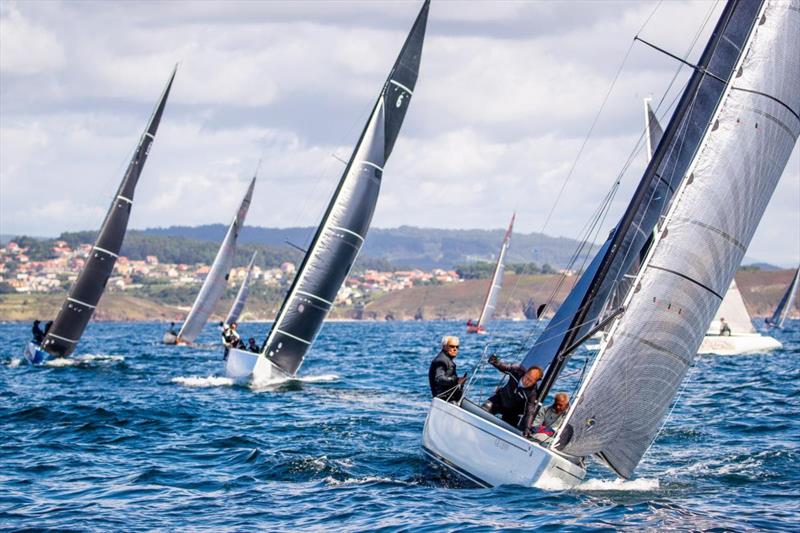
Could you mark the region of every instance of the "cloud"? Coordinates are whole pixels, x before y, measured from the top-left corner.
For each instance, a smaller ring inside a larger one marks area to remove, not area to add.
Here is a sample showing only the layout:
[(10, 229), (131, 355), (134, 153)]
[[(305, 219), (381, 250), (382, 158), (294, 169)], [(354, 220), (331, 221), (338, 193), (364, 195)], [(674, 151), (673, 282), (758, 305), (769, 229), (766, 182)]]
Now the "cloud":
[(23, 75), (40, 74), (61, 68), (64, 64), (64, 54), (63, 49), (56, 36), (43, 27), (32, 22), (22, 15), (15, 5), (3, 3), (0, 7), (0, 72), (7, 75)]
[[(317, 223), (344, 168), (332, 155), (346, 160), (417, 11), (420, 2), (50, 2), (3, 3), (0, 9), (0, 71), (0, 231), (45, 234), (97, 227), (172, 65), (181, 63), (164, 119), (136, 194), (131, 227), (229, 222), (260, 156), (264, 161), (248, 223), (271, 226), (308, 225)], [(702, 1), (651, 2), (492, 2), (454, 1), (433, 3), (419, 78), (408, 116), (386, 171), (374, 224), (385, 227), (403, 224), (445, 227), (504, 227), (513, 208), (519, 211), (517, 231), (540, 231), (621, 64), (621, 72), (546, 229), (553, 235), (576, 236), (624, 166), (642, 131), (642, 97), (652, 94), (657, 102), (666, 93), (659, 115), (668, 121), (672, 103), (689, 74), (673, 60), (641, 44), (630, 45), (635, 34), (690, 60), (696, 59), (720, 8)], [(753, 257), (787, 262), (799, 252), (763, 244), (781, 235), (800, 241), (797, 219), (800, 181), (796, 152), (751, 247)], [(640, 176), (644, 157), (635, 153), (606, 224), (620, 214)], [(24, 206), (45, 206), (32, 218)]]

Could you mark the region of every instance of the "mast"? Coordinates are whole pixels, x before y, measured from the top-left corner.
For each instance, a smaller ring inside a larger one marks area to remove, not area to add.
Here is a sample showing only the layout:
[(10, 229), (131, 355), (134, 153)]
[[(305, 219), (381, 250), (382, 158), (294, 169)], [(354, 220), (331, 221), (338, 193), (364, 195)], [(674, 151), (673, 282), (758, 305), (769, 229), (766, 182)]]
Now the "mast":
[(491, 320), (494, 313), (503, 282), (505, 257), (510, 244), (510, 240), (515, 219), (515, 213), (513, 213), (509, 226), (504, 236), (487, 293), (479, 320), (478, 319), (477, 327), (483, 326)]
[[(536, 365), (546, 369), (539, 392), (539, 404), (543, 402), (569, 358), (568, 350), (593, 327), (611, 294), (624, 274), (630, 273), (631, 266), (650, 248), (653, 232), (681, 182), (696, 152), (725, 87), (719, 80), (732, 78), (738, 50), (731, 50), (734, 41), (722, 41), (741, 28), (731, 26), (732, 17), (740, 3), (734, 0), (726, 6), (696, 67), (669, 123), (622, 218), (542, 335), (523, 360), (525, 368)], [(744, 44), (740, 36), (739, 45)]]
[(225, 324), (229, 325), (238, 322), (239, 317), (245, 306), (249, 293), (249, 289), (253, 270), (257, 252), (253, 252), (245, 277), (242, 282), (233, 304), (224, 322)]
[(429, 8), (429, 0), (425, 0), (417, 18), (381, 91), (340, 181), (265, 342), (262, 354), (283, 371), (291, 375), (297, 371), (332, 307), (337, 293), (350, 270), (363, 244), (375, 209), (385, 164), (391, 154), (416, 84)]
[(49, 331), (43, 340), (41, 347), (53, 356), (64, 357), (73, 353), (102, 296), (119, 254), (125, 235), (133, 203), (135, 189), (143, 169), (160, 123), (177, 70), (176, 64), (158, 102), (143, 133), (98, 233), (97, 237), (86, 263), (72, 287)]
[(178, 335), (178, 342), (193, 342), (201, 332), (226, 288), (235, 255), (237, 241), (251, 203), (256, 177), (254, 175), (221, 244), (216, 256), (190, 311)]
[(732, 76), (719, 76), (727, 81), (712, 118), (704, 124), (704, 136), (688, 168), (672, 205), (627, 299), (626, 312), (617, 320), (578, 393), (556, 438), (556, 447), (567, 454), (580, 457), (594, 455), (619, 476), (629, 477), (657, 435), (710, 323), (759, 223), (800, 133), (800, 65), (796, 44), (800, 39), (800, 0), (789, 2), (730, 2), (723, 13), (725, 40), (719, 43), (719, 64), (733, 63)]

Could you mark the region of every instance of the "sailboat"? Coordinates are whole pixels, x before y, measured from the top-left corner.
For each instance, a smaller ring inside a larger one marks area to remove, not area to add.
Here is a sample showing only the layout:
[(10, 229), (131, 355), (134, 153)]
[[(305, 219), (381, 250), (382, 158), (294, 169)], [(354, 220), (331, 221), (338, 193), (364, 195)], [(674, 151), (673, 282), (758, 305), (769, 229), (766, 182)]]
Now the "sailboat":
[[(781, 348), (782, 344), (772, 337), (761, 334), (754, 328), (751, 317), (746, 308), (740, 292), (734, 280), (730, 286), (698, 350), (697, 354), (736, 355), (750, 353), (760, 353), (771, 350)], [(723, 323), (727, 324), (729, 331), (723, 333)]]
[(783, 328), (786, 319), (788, 315), (793, 308), (797, 292), (798, 282), (800, 279), (800, 267), (798, 267), (786, 291), (780, 301), (773, 314), (770, 318), (765, 319), (766, 324), (770, 327)]
[(248, 265), (247, 271), (238, 291), (230, 310), (224, 322), (224, 325), (230, 325), (237, 322), (245, 306), (249, 294), (249, 290), (256, 258), (257, 252), (254, 252)]
[[(434, 462), (480, 485), (518, 484), (545, 488), (577, 486), (586, 476), (586, 459), (592, 457), (621, 478), (630, 478), (641, 459), (658, 434), (705, 333), (742, 258), (800, 134), (800, 62), (795, 44), (800, 40), (800, 0), (738, 2), (728, 1), (665, 131), (625, 214), (560, 308), (548, 327), (553, 335), (537, 342), (521, 363), (528, 369), (535, 364), (546, 369), (537, 397), (541, 406), (573, 351), (607, 320), (613, 321), (608, 337), (580, 384), (577, 394), (552, 440), (541, 445), (523, 438), (518, 429), (502, 422), (467, 399), (455, 404), (433, 399), (423, 432), (423, 450)], [(613, 282), (629, 269), (618, 257), (636, 255), (645, 250), (641, 266), (621, 306), (598, 324), (592, 313), (605, 305), (607, 280)], [(568, 332), (551, 352), (553, 338), (565, 327)], [(653, 221), (653, 204), (661, 204)]]
[(480, 316), (477, 322), (468, 321), (467, 326), (467, 333), (486, 334), (485, 326), (493, 317), (500, 293), (502, 288), (505, 266), (505, 259), (509, 246), (515, 218), (515, 212), (512, 216), (509, 226), (504, 236), (485, 299)]
[(23, 354), (30, 364), (37, 365), (43, 363), (52, 357), (67, 357), (73, 353), (101, 298), (115, 265), (125, 236), (132, 207), (135, 189), (155, 138), (177, 70), (177, 65), (173, 70), (135, 150), (115, 196), (109, 208), (87, 261), (71, 288), (68, 296), (62, 305), (56, 318), (46, 331), (41, 343), (29, 342)]
[(226, 374), (233, 378), (262, 380), (295, 376), (332, 306), (336, 295), (347, 276), (363, 244), (375, 209), (385, 165), (394, 146), (416, 84), (429, 8), (429, 0), (426, 0), (381, 91), (309, 248), (278, 313), (260, 354), (231, 348), (226, 359)]
[(256, 179), (254, 175), (228, 229), (210, 269), (188, 315), (177, 335), (170, 331), (165, 333), (162, 340), (164, 344), (188, 345), (193, 343), (206, 324), (214, 309), (219, 299), (225, 291), (235, 255), (237, 240), (244, 223), (251, 201)]

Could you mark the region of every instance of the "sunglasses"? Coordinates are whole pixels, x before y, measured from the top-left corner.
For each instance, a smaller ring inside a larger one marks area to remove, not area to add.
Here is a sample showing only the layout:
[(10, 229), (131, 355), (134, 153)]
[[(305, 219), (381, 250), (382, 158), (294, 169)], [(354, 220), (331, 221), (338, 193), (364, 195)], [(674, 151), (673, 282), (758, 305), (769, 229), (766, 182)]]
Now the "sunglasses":
[(459, 349), (459, 346), (457, 345), (448, 345), (447, 348), (450, 349)]

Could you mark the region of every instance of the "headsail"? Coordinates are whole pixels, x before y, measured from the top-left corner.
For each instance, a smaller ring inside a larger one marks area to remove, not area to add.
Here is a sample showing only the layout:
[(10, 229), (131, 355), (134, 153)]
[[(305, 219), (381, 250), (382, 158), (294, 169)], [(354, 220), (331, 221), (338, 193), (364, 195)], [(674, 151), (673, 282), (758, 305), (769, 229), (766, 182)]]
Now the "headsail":
[(254, 265), (257, 252), (254, 252), (249, 263), (245, 277), (242, 282), (233, 304), (224, 322), (225, 324), (229, 325), (238, 322), (239, 317), (244, 308), (249, 293), (249, 289)]
[(300, 366), (307, 351), (313, 342), (332, 306), (337, 293), (350, 270), (363, 243), (373, 215), (379, 192), (384, 166), (392, 151), (414, 90), (418, 74), (430, 0), (426, 0), (386, 81), (334, 194), (266, 340), (262, 354), (283, 371), (293, 375)]
[(43, 340), (41, 347), (53, 356), (61, 357), (70, 355), (75, 349), (104, 291), (119, 254), (125, 235), (133, 202), (135, 189), (147, 158), (161, 120), (176, 72), (176, 65), (144, 131), (102, 225), (94, 245), (84, 267), (71, 289), (48, 333)]
[(235, 216), (228, 229), (209, 272), (179, 333), (177, 342), (192, 343), (203, 329), (213, 311), (216, 304), (226, 288), (236, 249), (237, 240), (244, 223), (252, 198), (256, 177), (254, 176), (240, 205)]
[(800, 131), (800, 58), (796, 52), (800, 37), (800, 0), (788, 2), (730, 2), (725, 8), (706, 51), (714, 57), (702, 73), (705, 82), (715, 84), (725, 91), (715, 99), (693, 98), (695, 109), (711, 108), (715, 110), (709, 121), (694, 122), (704, 133), (686, 168), (676, 168), (685, 179), (627, 300), (627, 310), (611, 329), (610, 336), (578, 393), (559, 436), (561, 450), (575, 456), (595, 455), (620, 476), (629, 477), (656, 435), (679, 388), (727, 287), (730, 283), (787, 162)]
[(797, 289), (800, 278), (800, 267), (798, 267), (793, 278), (775, 310), (771, 318), (767, 319), (768, 325), (774, 326), (782, 328), (787, 317), (793, 306), (796, 296)]
[(708, 335), (718, 335), (721, 327), (721, 319), (724, 319), (729, 326), (732, 334), (753, 334), (757, 333), (752, 323), (752, 319), (746, 307), (740, 292), (734, 279), (731, 283), (708, 329)]
[(492, 319), (502, 287), (505, 265), (505, 259), (510, 243), (511, 236), (515, 219), (515, 212), (512, 216), (509, 226), (504, 236), (498, 257), (484, 303), (482, 311), (477, 324), (478, 328), (484, 327)]

